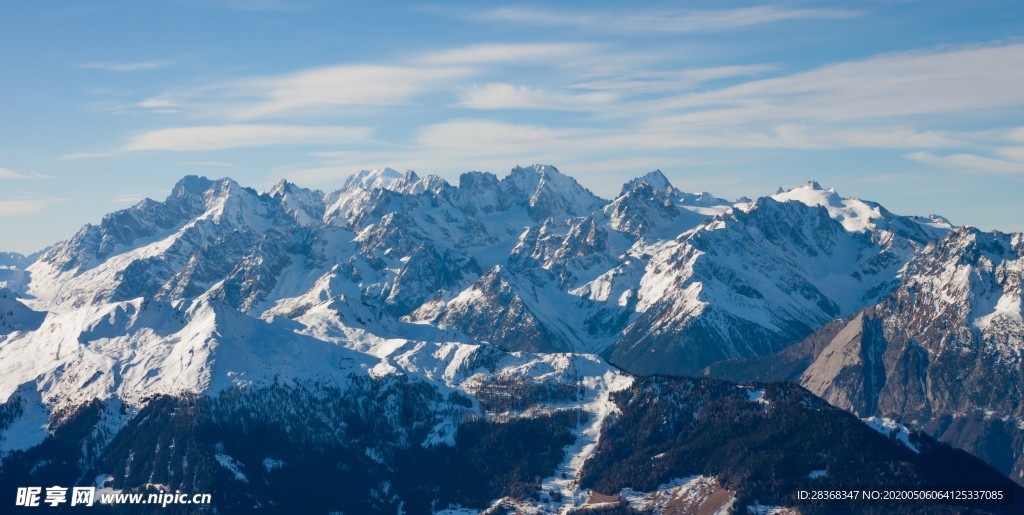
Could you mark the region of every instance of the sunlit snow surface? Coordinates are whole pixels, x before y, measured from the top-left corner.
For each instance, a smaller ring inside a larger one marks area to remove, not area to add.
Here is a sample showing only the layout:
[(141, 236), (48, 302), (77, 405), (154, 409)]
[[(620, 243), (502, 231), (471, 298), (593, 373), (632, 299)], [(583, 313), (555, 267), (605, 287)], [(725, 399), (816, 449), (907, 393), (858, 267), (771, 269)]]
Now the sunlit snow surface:
[(884, 435), (893, 437), (906, 447), (916, 453), (920, 453), (920, 449), (918, 445), (910, 440), (911, 432), (907, 427), (891, 419), (883, 417), (870, 417), (863, 420), (867, 425), (876, 431)]

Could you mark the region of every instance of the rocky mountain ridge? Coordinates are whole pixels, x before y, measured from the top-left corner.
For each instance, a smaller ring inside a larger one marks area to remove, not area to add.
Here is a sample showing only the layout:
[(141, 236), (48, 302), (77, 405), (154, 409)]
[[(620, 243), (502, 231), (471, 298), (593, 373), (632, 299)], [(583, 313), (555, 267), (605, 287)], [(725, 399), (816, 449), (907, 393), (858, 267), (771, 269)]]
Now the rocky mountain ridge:
[[(481, 500), (463, 492), (429, 497), (447, 507), (470, 501), (476, 507), (507, 495), (538, 510), (565, 511), (586, 501), (592, 491), (619, 496), (607, 470), (587, 477), (586, 465), (623, 405), (613, 395), (650, 374), (693, 375), (707, 371), (742, 381), (768, 378), (801, 382), (814, 394), (862, 417), (886, 416), (972, 451), (1005, 473), (1017, 472), (998, 460), (1017, 432), (989, 433), (1020, 420), (1019, 382), (1021, 237), (954, 227), (942, 218), (897, 216), (876, 203), (842, 196), (813, 182), (753, 200), (730, 200), (679, 190), (657, 171), (627, 182), (615, 199), (603, 200), (552, 166), (517, 167), (505, 178), (482, 172), (466, 172), (455, 186), (436, 176), (387, 169), (359, 172), (335, 192), (312, 191), (283, 180), (265, 194), (226, 179), (182, 178), (164, 202), (148, 200), (114, 213), (33, 257), (4, 257), (0, 304), (0, 447), (12, 464), (39, 466), (59, 440), (90, 451), (77, 459), (76, 474), (109, 473), (154, 442), (129, 438), (146, 419), (178, 424), (171, 414), (183, 405), (200, 413), (229, 413), (263, 427), (319, 427), (287, 437), (300, 453), (301, 442), (355, 439), (364, 447), (332, 447), (338, 463), (394, 469), (410, 449), (463, 448), (460, 433), (507, 446), (503, 431), (541, 431), (564, 445), (536, 451), (548, 461), (523, 464), (521, 471), (544, 471), (539, 479), (507, 476)], [(740, 503), (768, 501), (767, 495), (717, 471), (684, 468), (633, 487), (679, 489), (684, 474), (707, 474), (700, 488), (720, 487)], [(378, 510), (430, 496), (408, 490), (396, 495), (383, 471), (379, 484), (365, 485)], [(252, 436), (251, 430), (202, 416), (201, 434)], [(275, 501), (237, 484), (230, 488), (238, 507)], [(348, 399), (318, 418), (300, 414), (332, 397)], [(150, 424), (143, 434), (160, 435), (162, 449), (184, 436)], [(194, 469), (168, 478), (168, 485), (216, 477)], [(191, 455), (151, 455), (153, 467), (205, 455), (196, 449)], [(395, 435), (397, 448), (362, 439), (367, 431)], [(298, 406), (282, 419), (268, 406), (283, 399)], [(787, 418), (787, 424), (825, 417), (812, 410)], [(134, 489), (140, 476), (124, 474), (117, 486)], [(969, 425), (966, 414), (999, 423)]]

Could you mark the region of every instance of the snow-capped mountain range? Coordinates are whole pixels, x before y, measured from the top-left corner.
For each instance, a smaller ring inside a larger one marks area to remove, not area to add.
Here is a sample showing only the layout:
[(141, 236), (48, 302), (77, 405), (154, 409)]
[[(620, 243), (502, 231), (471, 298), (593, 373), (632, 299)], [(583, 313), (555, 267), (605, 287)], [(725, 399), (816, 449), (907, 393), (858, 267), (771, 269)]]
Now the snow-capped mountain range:
[[(804, 337), (826, 323), (875, 303), (898, 287), (897, 275), (916, 250), (940, 238), (950, 225), (893, 215), (877, 204), (840, 196), (813, 183), (752, 201), (733, 204), (708, 194), (683, 194), (658, 171), (628, 182), (614, 201), (602, 200), (551, 166), (513, 169), (503, 180), (486, 173), (466, 173), (455, 187), (440, 178), (387, 169), (359, 172), (334, 193), (311, 191), (283, 181), (265, 194), (225, 180), (185, 177), (163, 202), (148, 200), (109, 216), (48, 249), (24, 269), (32, 279), (15, 286), (25, 307), (48, 316), (38, 329), (7, 334), (0, 369), (8, 370), (0, 392), (5, 397), (25, 382), (48, 376), (47, 386), (101, 398), (114, 393), (130, 397), (172, 392), (154, 386), (159, 383), (194, 392), (233, 381), (209, 369), (216, 350), (203, 348), (222, 325), (267, 325), (238, 331), (289, 333), (289, 339), (306, 337), (365, 351), (392, 339), (493, 344), (510, 351), (602, 353), (623, 368), (637, 372), (693, 373), (718, 360), (769, 354)], [(131, 355), (150, 364), (133, 368), (149, 379), (133, 384), (130, 374), (113, 373), (131, 363)], [(154, 355), (135, 339), (145, 337), (168, 351)], [(52, 347), (46, 360), (35, 350)], [(65, 371), (74, 363), (76, 383)]]
[[(863, 310), (887, 305), (885, 319), (895, 330), (933, 333), (993, 347), (1010, 373), (1022, 362), (1020, 235), (989, 234), (953, 226), (942, 217), (897, 216), (876, 203), (846, 196), (812, 182), (756, 199), (726, 200), (707, 193), (685, 193), (656, 171), (627, 182), (616, 199), (603, 200), (552, 166), (515, 167), (505, 178), (482, 172), (464, 173), (454, 185), (437, 176), (385, 169), (359, 172), (335, 192), (312, 191), (283, 180), (265, 193), (227, 179), (183, 178), (164, 201), (144, 200), (31, 257), (0, 254), (0, 403), (0, 453), (31, 449), (86, 405), (117, 402), (119, 412), (90, 442), (102, 450), (155, 398), (215, 398), (282, 385), (318, 393), (356, 389), (366, 381), (410, 381), (431, 391), (417, 424), (431, 427), (405, 435), (418, 443), (455, 445), (455, 434), (466, 417), (524, 417), (532, 404), (494, 406), (493, 385), (526, 382), (547, 401), (541, 412), (557, 412), (559, 392), (571, 389), (576, 408), (589, 418), (579, 423), (578, 445), (561, 466), (566, 477), (577, 476), (599, 439), (604, 418), (617, 410), (609, 396), (632, 385), (634, 374), (698, 375), (720, 363), (774, 356), (837, 320), (864, 320)], [(828, 385), (839, 364), (815, 365), (804, 385), (836, 403)], [(927, 318), (900, 319), (921, 303), (943, 301)], [(544, 485), (571, 500), (579, 486), (553, 479)], [(882, 415), (916, 417), (919, 410), (894, 406)], [(1018, 396), (998, 408), (1017, 415), (1023, 407)], [(969, 260), (959, 252), (970, 238), (980, 250)], [(916, 343), (925, 353), (946, 352)]]

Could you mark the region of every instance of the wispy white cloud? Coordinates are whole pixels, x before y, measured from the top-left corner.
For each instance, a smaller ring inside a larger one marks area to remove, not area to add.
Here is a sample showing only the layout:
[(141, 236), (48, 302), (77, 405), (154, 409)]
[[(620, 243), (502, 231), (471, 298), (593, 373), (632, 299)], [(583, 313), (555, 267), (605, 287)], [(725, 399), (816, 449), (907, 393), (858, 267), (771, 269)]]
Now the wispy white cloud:
[(371, 129), (356, 127), (276, 125), (219, 125), (210, 126), (178, 127), (151, 131), (136, 135), (120, 149), (124, 151), (151, 151), (155, 150), (176, 151), (207, 151), (256, 146), (364, 143), (370, 141)]
[[(149, 98), (137, 103), (139, 107), (156, 109), (169, 108), (179, 105), (180, 100), (176, 100), (177, 95), (174, 93), (165, 93), (159, 96)], [(191, 96), (184, 93), (183, 97)]]
[[(931, 152), (920, 151), (906, 154), (904, 157), (927, 165), (965, 173), (978, 174), (1024, 174), (1024, 160), (1019, 159), (1001, 159), (970, 153), (939, 154)], [(1011, 150), (1011, 154), (1017, 153)]]
[(0, 180), (30, 180), (45, 179), (50, 178), (46, 175), (35, 173), (26, 173), (13, 170), (8, 168), (0, 167)]
[(139, 102), (139, 107), (165, 109), (176, 107), (187, 107), (237, 120), (304, 115), (323, 115), (337, 112), (338, 108), (373, 105), (398, 105), (407, 103), (412, 96), (438, 87), (468, 75), (471, 71), (462, 67), (424, 67), (373, 65), (341, 65), (310, 69), (278, 76), (247, 78), (190, 90), (168, 92)]
[(772, 64), (755, 64), (751, 65), (740, 65), (696, 68), (673, 71), (638, 71), (602, 79), (572, 84), (571, 88), (619, 92), (625, 95), (634, 96), (638, 95), (676, 93), (689, 90), (699, 85), (717, 80), (759, 75), (777, 70), (779, 66)]
[(773, 78), (750, 81), (728, 87), (654, 100), (643, 107), (652, 112), (678, 111), (675, 121), (681, 124), (744, 124), (752, 121), (813, 120), (842, 121), (871, 118), (956, 113), (1024, 104), (1024, 44), (1011, 44), (886, 54), (858, 61), (844, 62)]
[(80, 68), (95, 69), (118, 72), (142, 71), (147, 70), (154, 70), (168, 67), (172, 64), (172, 60), (148, 60), (150, 61), (128, 62), (91, 62), (80, 65)]
[(1004, 137), (1007, 140), (1020, 143), (1024, 143), (1024, 127), (1019, 127), (1010, 130)]
[(814, 142), (812, 146), (823, 148), (871, 148), (878, 149), (939, 148), (952, 148), (971, 144), (960, 135), (938, 130), (922, 130), (906, 127), (891, 127), (883, 125), (875, 125), (865, 128), (827, 128), (807, 126), (787, 126), (780, 128), (779, 132)]
[(997, 149), (996, 152), (999, 156), (1008, 160), (1024, 163), (1024, 147), (1018, 147), (1006, 147)]
[(487, 110), (500, 109), (530, 109), (580, 111), (603, 109), (618, 98), (617, 94), (606, 92), (571, 93), (527, 86), (498, 83), (475, 85), (461, 91), (457, 107)]
[(597, 55), (599, 47), (595, 45), (572, 43), (521, 43), (517, 44), (486, 44), (423, 52), (389, 64), (344, 64), (312, 68), (277, 75), (243, 78), (196, 87), (172, 89), (138, 102), (136, 106), (152, 110), (183, 110), (235, 120), (247, 120), (301, 116), (325, 116), (358, 106), (389, 106), (410, 104), (417, 95), (441, 91), (454, 91), (465, 84), (468, 79), (481, 75), (491, 66), (518, 63), (524, 65), (556, 65), (575, 58)]
[(23, 174), (7, 168), (0, 167), (0, 180), (17, 179), (29, 179), (33, 177), (31, 175)]
[(63, 202), (67, 200), (63, 198), (53, 198), (49, 199), (26, 199), (0, 200), (0, 217), (10, 217), (37, 213), (56, 203)]
[(439, 82), (445, 82), (468, 75), (470, 71), (462, 67), (412, 68), (398, 66), (346, 65), (309, 70), (287, 76), (243, 81), (237, 84), (241, 91), (248, 91), (257, 99), (250, 104), (241, 106), (233, 115), (238, 118), (247, 119), (305, 112), (316, 110), (356, 105), (393, 105), (406, 103), (413, 95), (432, 88)]
[(574, 27), (597, 30), (603, 33), (610, 32), (631, 33), (635, 32), (690, 33), (718, 32), (792, 20), (807, 20), (840, 19), (860, 16), (865, 13), (859, 10), (816, 8), (792, 8), (776, 6), (754, 6), (733, 9), (699, 10), (665, 10), (588, 12), (578, 11), (561, 11), (537, 8), (517, 7), (504, 7), (472, 11), (463, 11), (461, 15), (476, 20), (506, 23), (516, 23), (535, 26)]
[[(556, 125), (546, 116), (531, 124), (513, 123), (495, 114), (492, 119), (444, 119), (453, 115), (446, 111), (419, 128), (410, 139), (389, 139), (386, 153), (375, 146), (313, 156), (321, 161), (284, 169), (309, 183), (350, 173), (353, 169), (384, 165), (413, 168), (486, 167), (538, 161), (595, 165), (600, 160), (617, 163), (653, 162), (690, 149), (795, 149), (880, 148), (905, 150), (907, 158), (946, 168), (970, 161), (981, 170), (1014, 170), (1019, 145), (1001, 145), (1002, 154), (983, 149), (992, 138), (1024, 138), (1024, 132), (1005, 131), (997, 135), (966, 135), (945, 129), (944, 121), (966, 113), (1024, 105), (1024, 44), (987, 44), (884, 54), (792, 72), (780, 64), (760, 63), (688, 68), (677, 61), (634, 62), (605, 45), (546, 42), (538, 43), (473, 45), (444, 50), (430, 50), (379, 64), (341, 64), (167, 91), (138, 104), (149, 109), (180, 109), (183, 113), (223, 120), (282, 120), (347, 113), (396, 113), (381, 108), (413, 104), (428, 94), (455, 99), (441, 106), (486, 111), (524, 109), (565, 113)], [(119, 150), (210, 150), (281, 144), (341, 144), (370, 142), (370, 128), (310, 126), (272, 123), (177, 127), (140, 133)], [(670, 13), (667, 19), (694, 27), (699, 17), (707, 31), (799, 18), (855, 16), (857, 12), (761, 7), (726, 11)], [(608, 61), (597, 73), (581, 63)], [(652, 13), (641, 13), (623, 23), (635, 23)]]
[(520, 64), (555, 63), (593, 53), (599, 49), (598, 45), (579, 43), (550, 42), (542, 43), (483, 44), (430, 52), (416, 56), (410, 61), (422, 65), (462, 66), (484, 64), (505, 64), (509, 63)]

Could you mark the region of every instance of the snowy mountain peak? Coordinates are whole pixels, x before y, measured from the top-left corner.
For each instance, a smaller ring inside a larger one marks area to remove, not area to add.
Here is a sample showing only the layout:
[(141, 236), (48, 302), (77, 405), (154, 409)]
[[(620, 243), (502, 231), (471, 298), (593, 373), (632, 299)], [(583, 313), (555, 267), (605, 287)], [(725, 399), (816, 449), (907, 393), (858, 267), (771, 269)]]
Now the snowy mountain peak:
[(281, 178), (267, 193), (273, 197), (280, 196), (286, 193), (290, 190), (294, 183), (290, 183), (286, 178)]
[(381, 169), (369, 170), (362, 170), (350, 177), (345, 183), (343, 189), (348, 190), (357, 187), (365, 190), (369, 190), (377, 188), (392, 189), (392, 186), (403, 178), (405, 174), (391, 168), (386, 167)]
[(299, 225), (306, 226), (314, 225), (322, 220), (325, 211), (324, 200), (325, 194), (318, 190), (305, 189), (282, 178), (268, 193), (271, 198), (278, 199), (282, 206), (295, 220)]
[(573, 178), (563, 174), (553, 166), (536, 164), (529, 167), (514, 167), (509, 175), (501, 181), (502, 190), (506, 197), (503, 201), (512, 203), (526, 201), (530, 213), (535, 219), (540, 220), (554, 216), (584, 216), (604, 206), (608, 202), (593, 194), (590, 190), (581, 185)]
[(895, 215), (876, 202), (863, 200), (857, 197), (841, 197), (833, 187), (826, 189), (815, 181), (808, 181), (805, 185), (789, 189), (771, 196), (772, 199), (782, 202), (793, 201), (800, 202), (810, 206), (822, 206), (827, 209), (831, 217), (840, 222), (846, 230), (853, 232), (867, 232), (876, 234), (882, 231), (897, 233), (910, 240), (920, 243), (925, 243), (942, 237), (953, 225), (940, 217), (936, 219)]
[(267, 193), (272, 197), (283, 197), (290, 193), (313, 191), (294, 184), (296, 183), (291, 182), (284, 178), (281, 178)]
[[(631, 414), (629, 397), (609, 393), (629, 387), (629, 378), (592, 353), (631, 373), (693, 375), (727, 360), (763, 357), (789, 347), (834, 320), (887, 309), (904, 318), (893, 326), (906, 333), (906, 370), (882, 385), (918, 385), (919, 366), (959, 356), (935, 398), (944, 403), (964, 377), (988, 379), (993, 362), (1020, 368), (1024, 331), (1024, 235), (987, 234), (970, 227), (955, 229), (945, 218), (895, 216), (877, 203), (843, 197), (813, 181), (760, 199), (733, 203), (706, 193), (683, 193), (657, 169), (627, 183), (614, 201), (606, 202), (552, 166), (515, 167), (503, 180), (491, 173), (465, 172), (455, 187), (440, 177), (386, 169), (359, 171), (340, 190), (325, 194), (282, 180), (264, 194), (230, 180), (185, 176), (164, 202), (148, 200), (112, 213), (37, 258), (0, 253), (0, 455), (30, 423), (36, 429), (26, 449), (47, 437), (45, 423), (95, 400), (105, 400), (124, 425), (136, 410), (151, 409), (123, 432), (146, 443), (114, 446), (117, 452), (153, 451), (146, 425), (169, 404), (155, 396), (182, 397), (222, 409), (215, 420), (284, 420), (297, 413), (309, 417), (287, 427), (319, 427), (323, 420), (338, 420), (336, 438), (365, 433), (376, 441), (455, 445), (460, 416), (491, 417), (514, 429), (521, 419), (560, 416), (581, 438), (567, 442), (565, 463), (573, 467), (543, 484), (576, 484), (582, 466), (613, 443), (604, 416)], [(681, 379), (674, 397), (667, 380), (640, 381), (651, 395), (635, 396), (633, 413), (648, 412), (647, 397), (673, 407), (692, 390), (701, 404), (676, 410), (679, 429), (700, 416), (727, 428), (735, 407), (760, 414), (782, 413), (789, 390), (743, 389), (715, 381), (706, 391), (730, 390), (727, 417), (718, 417), (692, 379)], [(860, 358), (867, 373), (887, 359), (872, 346), (871, 325), (856, 332), (863, 350), (837, 352), (821, 355)], [(244, 469), (261, 489), (271, 468), (281, 455), (261, 453)], [(355, 478), (385, 462), (387, 446), (368, 445)], [(990, 399), (1021, 399), (1019, 373), (993, 387)], [(221, 447), (217, 459), (197, 466), (244, 468)], [(126, 463), (168, 465), (140, 454)], [(591, 415), (587, 424), (568, 408), (576, 405)], [(191, 442), (193, 433), (184, 433), (160, 441)], [(167, 453), (175, 468), (191, 456)], [(388, 429), (390, 422), (416, 428), (410, 433)], [(982, 353), (961, 352), (977, 339)], [(812, 372), (842, 370), (839, 366), (816, 366)], [(351, 408), (373, 424), (346, 416)], [(189, 420), (200, 408), (173, 415)], [(415, 470), (436, 470), (417, 462)]]
[(202, 195), (211, 188), (214, 182), (208, 178), (192, 175), (184, 177), (178, 181), (172, 190), (171, 197), (177, 197), (179, 198), (191, 195)]
[(689, 206), (716, 207), (728, 206), (732, 203), (725, 199), (717, 197), (710, 193), (705, 191), (697, 194), (685, 193), (680, 194), (681, 201)]
[(631, 180), (623, 185), (620, 195), (633, 191), (645, 183), (655, 190), (666, 191), (675, 189), (668, 179), (664, 175), (660, 170), (655, 170), (640, 177)]
[[(30, 268), (26, 306), (41, 312), (73, 311), (141, 298), (172, 301), (210, 298), (247, 316), (261, 317), (273, 311), (317, 334), (370, 340), (411, 335), (461, 333), (453, 339), (491, 341), (498, 332), (512, 340), (526, 328), (534, 332), (536, 348), (571, 349), (580, 341), (613, 345), (617, 333), (654, 305), (651, 317), (665, 316), (666, 340), (691, 330), (683, 322), (704, 316), (695, 306), (717, 306), (702, 329), (724, 335), (748, 322), (763, 328), (765, 345), (735, 351), (737, 356), (771, 350), (784, 338), (796, 337), (832, 315), (849, 312), (889, 290), (898, 270), (914, 252), (906, 238), (928, 239), (920, 223), (892, 215), (876, 204), (842, 197), (811, 183), (736, 209), (734, 215), (711, 219), (734, 205), (709, 193), (689, 194), (674, 188), (657, 169), (627, 184), (627, 193), (608, 203), (553, 166), (515, 167), (505, 178), (482, 172), (463, 173), (456, 188), (439, 177), (386, 169), (359, 171), (341, 190), (326, 194), (281, 181), (266, 195), (226, 180), (185, 177), (166, 201), (142, 204), (114, 213), (53, 248)], [(733, 268), (723, 248), (740, 255), (759, 248), (766, 257), (760, 268)], [(870, 242), (848, 234), (851, 222), (872, 223)], [(775, 310), (776, 300), (796, 291), (808, 299)], [(784, 260), (786, 281), (766, 282)], [(647, 345), (643, 335), (625, 335), (623, 345)], [(331, 278), (330, 295), (315, 285), (324, 277)], [(798, 288), (786, 282), (805, 272), (809, 275)]]
[[(179, 191), (186, 197), (203, 197), (208, 210), (226, 199), (233, 197), (256, 197), (260, 194), (253, 188), (243, 186), (228, 177), (213, 180), (202, 177), (195, 177)], [(179, 186), (187, 181), (181, 180)], [(204, 187), (206, 189), (198, 189)]]
[(511, 170), (510, 175), (504, 180), (523, 193), (534, 194), (542, 188), (546, 188), (568, 192), (574, 190), (582, 190), (590, 193), (573, 178), (562, 173), (555, 167), (551, 165), (534, 164), (528, 167), (517, 166)]
[(947, 218), (936, 214), (930, 214), (927, 216), (909, 216), (907, 217), (922, 226), (938, 232), (944, 232), (949, 231), (957, 227), (950, 222)]
[(540, 164), (538, 163), (526, 167), (518, 166), (514, 167), (511, 171), (511, 175), (514, 177), (521, 176), (527, 176), (536, 175), (538, 178), (546, 176), (559, 176), (568, 177), (561, 173), (555, 166), (551, 165)]
[(451, 186), (442, 178), (433, 174), (421, 177), (412, 170), (407, 170), (401, 179), (393, 183), (389, 188), (397, 192), (408, 195), (417, 195), (428, 191), (436, 193)]
[(528, 196), (534, 193), (539, 187), (544, 179), (548, 177), (548, 182), (552, 182), (553, 177), (555, 182), (565, 182), (558, 179), (561, 178), (570, 179), (558, 171), (554, 166), (535, 164), (528, 167), (517, 166), (511, 170), (510, 175), (501, 181), (520, 193)]
[(782, 191), (770, 197), (780, 202), (795, 201), (811, 206), (822, 206), (826, 208), (831, 216), (841, 222), (846, 229), (853, 232), (859, 232), (872, 231), (880, 228), (884, 229), (887, 224), (881, 223), (886, 214), (878, 204), (871, 202), (866, 202), (854, 197), (843, 198), (832, 188), (825, 189), (817, 182), (812, 180), (801, 186)]
[(803, 185), (786, 189), (781, 188), (771, 197), (777, 200), (783, 202), (790, 200), (796, 200), (804, 203), (808, 205), (839, 205), (843, 199), (841, 199), (834, 188), (824, 188), (817, 181), (811, 180)]
[(459, 178), (458, 186), (461, 190), (468, 191), (476, 189), (492, 189), (497, 187), (499, 180), (497, 176), (487, 172), (474, 171), (462, 173)]

